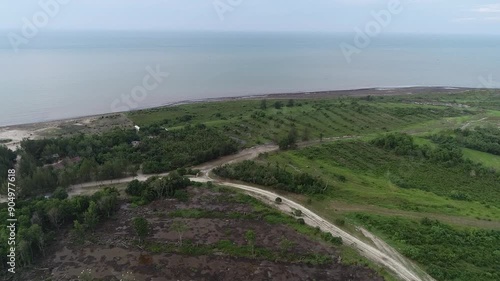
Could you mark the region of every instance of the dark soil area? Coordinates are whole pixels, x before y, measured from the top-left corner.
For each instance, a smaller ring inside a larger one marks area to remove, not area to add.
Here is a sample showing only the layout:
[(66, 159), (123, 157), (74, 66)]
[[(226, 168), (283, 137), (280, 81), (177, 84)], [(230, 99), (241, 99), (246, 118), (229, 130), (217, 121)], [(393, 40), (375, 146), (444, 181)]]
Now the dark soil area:
[[(124, 202), (115, 216), (99, 226), (95, 233), (86, 237), (85, 244), (75, 244), (68, 231), (60, 233), (58, 241), (47, 253), (43, 261), (38, 261), (29, 272), (16, 274), (19, 280), (77, 280), (82, 271), (90, 269), (93, 280), (120, 280), (125, 275), (134, 276), (130, 280), (162, 281), (167, 280), (320, 280), (384, 280), (376, 272), (362, 266), (341, 264), (338, 251), (330, 244), (299, 233), (289, 226), (283, 224), (271, 223), (252, 215), (259, 211), (251, 204), (238, 201), (237, 197), (241, 195), (199, 187), (188, 189), (190, 199), (186, 202), (181, 202), (175, 199), (168, 199), (154, 202), (146, 206), (135, 207), (128, 203)], [(140, 243), (132, 224), (133, 217), (144, 217), (149, 221), (151, 231), (144, 242)], [(239, 249), (243, 253), (250, 248), (246, 235), (249, 230), (255, 232), (255, 255), (230, 254), (226, 248), (212, 245), (225, 245), (229, 243), (231, 249)], [(185, 226), (180, 244), (179, 231), (173, 230), (172, 225), (174, 221)], [(327, 257), (321, 262), (311, 262), (307, 257)], [(186, 210), (198, 210), (198, 215), (194, 215)], [(269, 260), (266, 256), (274, 256), (276, 260)], [(289, 246), (284, 246), (284, 240)]]

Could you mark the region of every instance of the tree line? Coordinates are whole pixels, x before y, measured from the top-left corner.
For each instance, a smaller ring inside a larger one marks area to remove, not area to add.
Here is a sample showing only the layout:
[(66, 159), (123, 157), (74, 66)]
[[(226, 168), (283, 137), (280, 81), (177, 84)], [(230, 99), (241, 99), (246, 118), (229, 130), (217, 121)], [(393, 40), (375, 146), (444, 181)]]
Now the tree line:
[(136, 198), (132, 201), (137, 201), (141, 204), (146, 204), (153, 201), (165, 198), (170, 198), (174, 197), (178, 198), (182, 201), (187, 194), (184, 189), (192, 183), (188, 178), (184, 177), (175, 170), (165, 177), (152, 177), (144, 182), (141, 182), (137, 180), (132, 181), (127, 185), (126, 192), (129, 195)]
[(440, 144), (447, 144), (456, 145), (480, 151), (485, 152), (496, 155), (500, 155), (500, 129), (493, 127), (477, 127), (472, 130), (468, 129), (455, 129), (451, 135), (446, 133), (432, 135), (430, 138), (433, 142)]
[[(468, 201), (480, 199), (489, 202), (495, 202), (500, 192), (498, 183), (500, 180), (500, 174), (494, 169), (472, 161), (464, 157), (462, 150), (456, 143), (452, 142), (439, 143), (434, 149), (428, 145), (416, 145), (412, 136), (400, 133), (391, 134), (380, 136), (372, 140), (371, 144), (400, 156), (409, 156), (410, 161), (423, 163), (423, 165), (415, 165), (413, 168), (415, 173), (426, 172), (427, 174), (425, 178), (409, 177), (398, 176), (397, 174), (391, 174), (390, 179), (393, 183), (403, 188), (416, 188), (436, 192), (437, 194), (444, 195), (453, 199)], [(453, 176), (449, 178), (443, 179), (443, 172)]]
[(6, 187), (8, 173), (8, 170), (14, 168), (15, 160), (17, 156), (16, 153), (5, 147), (1, 145), (0, 146), (0, 182), (1, 180), (0, 186), (0, 190), (5, 193)]
[[(116, 211), (118, 202), (118, 191), (114, 188), (106, 188), (90, 196), (78, 196), (68, 199), (66, 194), (63, 190), (58, 192), (58, 196), (48, 199), (44, 199), (18, 200), (16, 207), (17, 228), (16, 239), (16, 259), (19, 267), (25, 266), (31, 264), (36, 258), (45, 256), (48, 247), (57, 237), (60, 230), (72, 225), (76, 226), (71, 233), (78, 239), (83, 239), (88, 231), (93, 231), (100, 221), (111, 216)], [(0, 231), (0, 260), (4, 268), (7, 261), (7, 255), (9, 250), (8, 235), (7, 231)], [(0, 219), (5, 222), (8, 217), (7, 207), (0, 208)]]
[(291, 192), (303, 194), (324, 194), (329, 188), (328, 184), (318, 177), (313, 176), (307, 173), (293, 173), (278, 164), (274, 166), (269, 163), (267, 165), (259, 164), (254, 161), (247, 160), (242, 162), (234, 164), (228, 164), (216, 168), (212, 171), (219, 176), (225, 178), (234, 179), (261, 185), (268, 186)]
[(204, 125), (194, 125), (171, 131), (161, 130), (152, 135), (150, 130), (146, 132), (137, 132), (133, 130), (116, 130), (96, 135), (87, 135), (81, 134), (73, 137), (36, 140), (25, 140), (21, 142), (21, 154), (20, 173), (23, 187), (19, 195), (24, 198), (54, 191), (58, 187), (66, 187), (72, 184), (101, 180), (108, 180), (131, 176), (135, 176), (141, 166), (143, 173), (149, 174), (165, 172), (206, 162), (238, 151), (239, 143), (220, 133), (217, 129), (209, 128)]

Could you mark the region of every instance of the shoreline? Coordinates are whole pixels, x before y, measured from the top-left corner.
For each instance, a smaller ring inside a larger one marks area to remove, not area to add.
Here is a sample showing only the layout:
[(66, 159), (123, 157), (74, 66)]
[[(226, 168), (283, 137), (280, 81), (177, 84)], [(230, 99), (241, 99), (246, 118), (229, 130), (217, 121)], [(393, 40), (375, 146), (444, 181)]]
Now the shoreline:
[[(479, 88), (435, 86), (393, 86), (389, 87), (361, 88), (355, 89), (318, 91), (309, 91), (261, 94), (239, 96), (207, 98), (186, 100), (164, 104), (156, 106), (141, 108), (129, 111), (119, 112), (112, 112), (99, 114), (78, 116), (66, 118), (44, 121), (5, 125), (0, 126), (0, 129), (17, 128), (28, 127), (40, 124), (46, 124), (77, 121), (89, 118), (96, 118), (100, 117), (146, 110), (168, 107), (173, 107), (188, 104), (211, 102), (218, 102), (242, 100), (263, 99), (276, 99), (295, 98), (299, 99), (314, 98), (323, 98), (337, 96), (363, 96), (372, 95), (385, 96), (405, 94), (415, 94), (427, 92), (438, 93), (457, 93), (470, 90), (487, 90)], [(410, 93), (402, 93), (405, 91), (413, 91)]]
[(4, 126), (0, 126), (0, 140), (12, 140), (9, 142), (1, 144), (14, 151), (23, 139), (34, 139), (48, 137), (52, 131), (56, 131), (65, 126), (69, 127), (79, 126), (83, 128), (88, 127), (89, 124), (97, 122), (104, 119), (111, 119), (122, 118), (126, 119), (125, 114), (132, 112), (178, 106), (188, 104), (215, 102), (261, 99), (306, 99), (351, 96), (359, 97), (371, 95), (376, 96), (384, 96), (405, 95), (427, 93), (446, 93), (451, 94), (458, 93), (470, 90), (478, 90), (478, 88), (452, 87), (437, 87), (433, 86), (427, 87), (416, 86), (412, 87), (384, 87), (341, 90), (302, 92), (275, 93), (240, 96), (207, 98), (187, 100), (169, 103), (157, 106), (138, 109), (130, 111), (99, 114), (46, 121), (11, 125)]

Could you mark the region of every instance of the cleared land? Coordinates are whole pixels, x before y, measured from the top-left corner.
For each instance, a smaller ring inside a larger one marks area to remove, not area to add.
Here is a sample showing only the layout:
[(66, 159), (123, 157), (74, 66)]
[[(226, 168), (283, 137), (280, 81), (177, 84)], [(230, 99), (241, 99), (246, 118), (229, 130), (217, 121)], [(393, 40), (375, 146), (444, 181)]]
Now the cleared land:
[[(174, 199), (157, 201), (149, 205), (138, 207), (124, 203), (113, 217), (100, 225), (91, 236), (86, 237), (83, 245), (72, 241), (68, 232), (59, 234), (60, 241), (49, 250), (47, 255), (38, 267), (44, 270), (34, 270), (18, 280), (44, 280), (50, 278), (57, 280), (72, 280), (80, 276), (82, 271), (90, 269), (90, 275), (101, 280), (119, 280), (124, 272), (128, 272), (138, 280), (267, 280), (360, 280), (383, 280), (378, 273), (360, 264), (356, 265), (354, 260), (341, 259), (343, 248), (321, 240), (315, 229), (306, 227), (287, 215), (283, 215), (259, 203), (250, 197), (218, 188), (192, 187), (188, 189), (189, 199), (185, 202)], [(143, 217), (147, 219), (150, 231), (143, 242), (139, 242), (132, 221), (134, 217)], [(250, 230), (256, 237), (250, 242), (247, 234)], [(174, 224), (180, 224), (184, 226), (182, 231), (175, 230)]]

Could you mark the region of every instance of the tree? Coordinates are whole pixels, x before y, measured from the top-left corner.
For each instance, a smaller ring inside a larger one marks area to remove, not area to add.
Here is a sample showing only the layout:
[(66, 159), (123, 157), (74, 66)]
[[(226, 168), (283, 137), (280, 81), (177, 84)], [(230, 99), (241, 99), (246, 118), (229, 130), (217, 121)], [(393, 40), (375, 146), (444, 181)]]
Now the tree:
[(148, 235), (150, 226), (147, 220), (141, 217), (137, 217), (133, 219), (133, 225), (137, 235), (138, 235), (140, 242), (142, 243), (145, 237)]
[(91, 201), (89, 206), (87, 210), (84, 214), (84, 223), (88, 230), (94, 230), (97, 225), (99, 221), (99, 218), (97, 206), (95, 202)]
[(137, 180), (133, 180), (128, 184), (126, 189), (126, 193), (133, 196), (138, 196), (141, 194), (143, 187), (143, 185)]
[(281, 109), (283, 107), (283, 103), (281, 101), (277, 101), (273, 104), (275, 109)]
[(60, 187), (59, 187), (53, 192), (52, 196), (53, 198), (63, 200), (67, 198), (68, 196), (68, 194), (64, 188)]
[(85, 235), (85, 228), (82, 224), (77, 221), (79, 220), (74, 220), (74, 226), (72, 232), (73, 239), (78, 243), (83, 243)]
[(296, 147), (297, 137), (297, 132), (295, 127), (293, 125), (287, 136), (281, 139), (278, 144), (280, 149), (283, 150), (291, 149)]
[(260, 105), (260, 109), (263, 110), (267, 109), (267, 100), (263, 99), (262, 101), (261, 99)]
[(39, 249), (43, 256), (44, 254), (45, 256), (45, 251), (46, 241), (44, 233), (42, 229), (38, 224), (33, 224), (35, 225), (31, 225), (28, 231), (32, 241), (35, 242)]
[(15, 249), (18, 251), (20, 259), (22, 265), (26, 265), (30, 264), (33, 256), (32, 255), (31, 247), (29, 242), (25, 239), (21, 238), (17, 244), (18, 244), (18, 247)]
[(186, 224), (180, 221), (174, 221), (171, 226), (170, 229), (178, 233), (179, 241), (180, 246), (182, 246), (182, 240), (184, 232), (188, 229), (187, 228)]
[(323, 142), (323, 139), (324, 135), (321, 131), (320, 136), (320, 142)]
[(47, 217), (48, 217), (51, 224), (57, 229), (59, 229), (61, 221), (61, 213), (59, 208), (57, 207), (51, 207), (47, 212)]
[(289, 99), (287, 105), (287, 107), (293, 107), (295, 105), (295, 101), (293, 99)]
[(117, 200), (116, 195), (105, 195), (98, 200), (98, 206), (100, 211), (106, 214), (108, 218), (110, 217), (113, 212), (115, 208), (115, 205)]
[(275, 203), (280, 204), (282, 203), (282, 199), (279, 197), (278, 196), (275, 200)]
[(306, 141), (310, 140), (310, 131), (309, 127), (305, 126), (303, 131), (302, 138), (303, 141)]
[(256, 235), (254, 231), (253, 230), (249, 230), (245, 232), (245, 237), (249, 246), (251, 247), (252, 255), (255, 255), (255, 245)]

